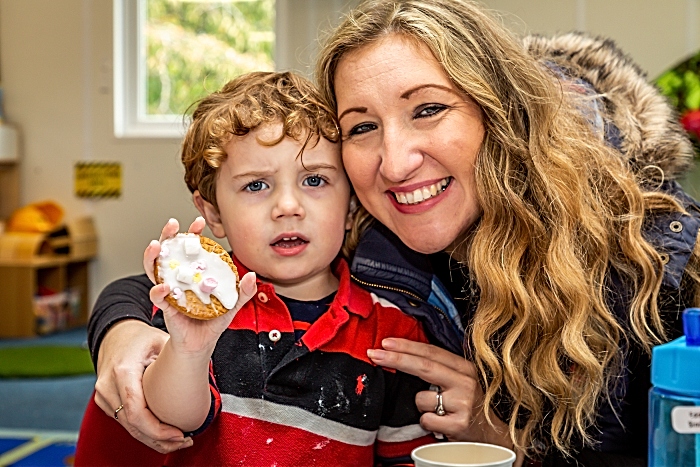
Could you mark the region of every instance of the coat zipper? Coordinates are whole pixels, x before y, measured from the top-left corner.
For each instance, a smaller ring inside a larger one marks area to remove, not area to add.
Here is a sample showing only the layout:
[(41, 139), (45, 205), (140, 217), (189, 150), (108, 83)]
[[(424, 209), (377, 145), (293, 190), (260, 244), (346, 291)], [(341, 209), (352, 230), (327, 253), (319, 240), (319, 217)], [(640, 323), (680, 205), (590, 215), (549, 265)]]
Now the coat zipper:
[(396, 287), (373, 283), (366, 282), (356, 277), (355, 275), (351, 274), (351, 279), (364, 286), (378, 288), (400, 293), (407, 295), (415, 299), (432, 307), (442, 314), (447, 321), (451, 323), (450, 319), (446, 312), (439, 307), (428, 302), (427, 302), (419, 296), (407, 290)]

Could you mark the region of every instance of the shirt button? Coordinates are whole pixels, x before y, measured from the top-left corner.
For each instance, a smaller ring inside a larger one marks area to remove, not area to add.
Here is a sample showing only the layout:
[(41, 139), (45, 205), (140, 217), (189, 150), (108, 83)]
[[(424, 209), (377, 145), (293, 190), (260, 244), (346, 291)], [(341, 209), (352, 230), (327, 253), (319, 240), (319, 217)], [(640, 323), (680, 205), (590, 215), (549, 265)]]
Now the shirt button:
[(268, 335), (270, 341), (275, 342), (279, 341), (281, 338), (281, 333), (280, 331), (275, 329), (276, 330), (271, 330)]
[(260, 292), (257, 296), (259, 301), (263, 303), (267, 303), (268, 302), (268, 298), (266, 294), (264, 292)]

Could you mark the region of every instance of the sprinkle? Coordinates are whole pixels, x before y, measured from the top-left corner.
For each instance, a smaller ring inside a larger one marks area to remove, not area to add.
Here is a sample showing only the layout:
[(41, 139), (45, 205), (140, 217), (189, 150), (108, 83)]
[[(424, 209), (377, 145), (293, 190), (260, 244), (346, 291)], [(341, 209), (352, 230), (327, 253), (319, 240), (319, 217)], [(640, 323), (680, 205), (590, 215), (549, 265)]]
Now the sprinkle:
[(195, 283), (199, 283), (202, 279), (202, 277), (200, 273), (198, 272), (193, 275), (193, 282)]
[(180, 264), (179, 261), (173, 259), (173, 260), (170, 261), (169, 264), (170, 269), (174, 269), (173, 270), (178, 268)]

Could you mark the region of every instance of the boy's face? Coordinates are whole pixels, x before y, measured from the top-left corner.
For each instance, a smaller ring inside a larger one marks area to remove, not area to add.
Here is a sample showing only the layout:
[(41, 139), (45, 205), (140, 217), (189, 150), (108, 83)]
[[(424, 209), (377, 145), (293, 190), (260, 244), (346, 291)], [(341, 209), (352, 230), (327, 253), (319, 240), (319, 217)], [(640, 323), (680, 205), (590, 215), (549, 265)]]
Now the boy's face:
[(227, 158), (220, 167), (217, 180), (216, 193), (219, 208), (218, 221), (206, 217), (215, 236), (226, 236), (236, 257), (248, 268), (274, 284), (278, 293), (298, 299), (319, 299), (335, 290), (337, 283), (331, 274), (330, 265), (342, 246), (345, 231), (350, 225), (348, 216), (350, 189), (341, 161), (339, 144), (334, 144), (322, 138), (314, 147), (307, 146), (302, 156), (297, 157), (303, 144), (287, 137), (274, 146), (263, 146), (256, 140), (273, 141), (281, 131), (282, 124), (263, 126), (243, 137), (235, 137), (225, 147)]

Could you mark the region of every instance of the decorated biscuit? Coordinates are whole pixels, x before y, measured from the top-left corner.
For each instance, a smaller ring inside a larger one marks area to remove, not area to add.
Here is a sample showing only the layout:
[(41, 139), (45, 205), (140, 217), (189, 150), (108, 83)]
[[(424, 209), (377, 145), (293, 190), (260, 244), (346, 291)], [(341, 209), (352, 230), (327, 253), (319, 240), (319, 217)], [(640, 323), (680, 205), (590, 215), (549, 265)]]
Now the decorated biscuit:
[(218, 317), (233, 308), (238, 298), (238, 277), (237, 270), (231, 258), (221, 245), (211, 239), (194, 234), (182, 233), (161, 242), (161, 253), (155, 261), (154, 271), (156, 282), (169, 284), (171, 293), (165, 299), (181, 312), (192, 318), (206, 320)]

